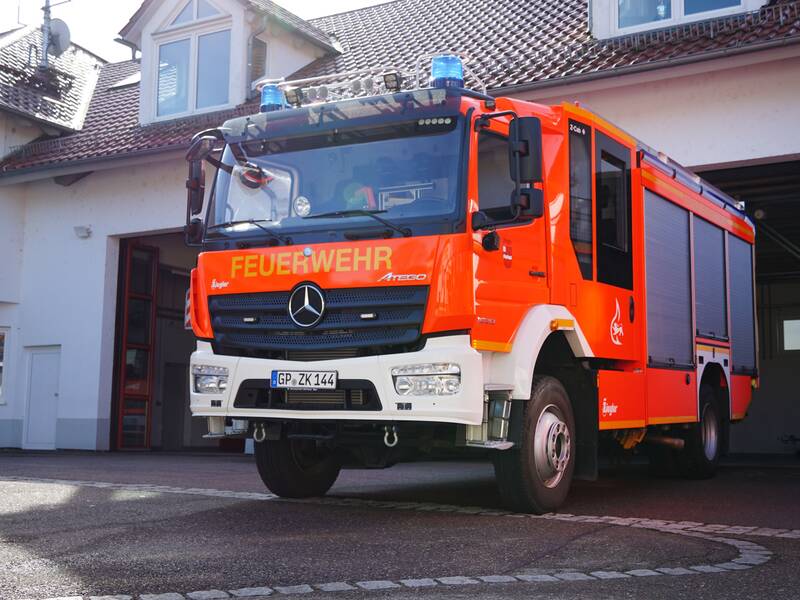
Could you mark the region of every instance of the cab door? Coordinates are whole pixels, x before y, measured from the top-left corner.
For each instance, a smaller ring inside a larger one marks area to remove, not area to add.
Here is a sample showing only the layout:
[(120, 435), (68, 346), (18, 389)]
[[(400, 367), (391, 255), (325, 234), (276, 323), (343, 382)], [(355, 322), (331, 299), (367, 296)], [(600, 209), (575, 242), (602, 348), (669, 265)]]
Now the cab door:
[(635, 269), (635, 248), (641, 247), (642, 226), (634, 224), (641, 222), (641, 193), (637, 193), (633, 170), (634, 148), (589, 123), (569, 120), (570, 198), (570, 235), (577, 265), (576, 272), (574, 313), (596, 357), (636, 361), (641, 360), (642, 336), (644, 317), (641, 296), (642, 283), (640, 269)]
[[(546, 266), (545, 219), (523, 218), (512, 223), (501, 223), (511, 218), (510, 202), (514, 184), (510, 176), (507, 125), (493, 121), (491, 128), (482, 129), (475, 134), (471, 146), (471, 164), (478, 166), (470, 171), (477, 176), (470, 181), (470, 199), (489, 218), (490, 224), (495, 223), (494, 234), (489, 230), (476, 231), (473, 236), (476, 312), (476, 321), (473, 328), (473, 346), (480, 350), (509, 352), (517, 329), (528, 310), (536, 304), (547, 302), (548, 296)], [(497, 250), (484, 248), (483, 238), (496, 235), (499, 239)]]

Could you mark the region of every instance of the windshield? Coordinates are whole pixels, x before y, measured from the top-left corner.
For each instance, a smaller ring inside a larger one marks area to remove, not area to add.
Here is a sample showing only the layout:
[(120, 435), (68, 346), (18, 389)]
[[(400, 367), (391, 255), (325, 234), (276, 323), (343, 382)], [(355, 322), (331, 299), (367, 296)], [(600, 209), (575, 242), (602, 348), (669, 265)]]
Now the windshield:
[(228, 145), (223, 155), (223, 163), (233, 167), (231, 173), (219, 170), (208, 222), (209, 233), (224, 235), (245, 232), (249, 235), (263, 235), (265, 228), (277, 234), (301, 231), (385, 227), (364, 212), (378, 213), (383, 220), (393, 224), (401, 223), (415, 233), (413, 224), (454, 214), (459, 205), (458, 197), (462, 145), (457, 116), (396, 123), (390, 127), (327, 132), (323, 134), (292, 138), (256, 140), (244, 143), (234, 153)]

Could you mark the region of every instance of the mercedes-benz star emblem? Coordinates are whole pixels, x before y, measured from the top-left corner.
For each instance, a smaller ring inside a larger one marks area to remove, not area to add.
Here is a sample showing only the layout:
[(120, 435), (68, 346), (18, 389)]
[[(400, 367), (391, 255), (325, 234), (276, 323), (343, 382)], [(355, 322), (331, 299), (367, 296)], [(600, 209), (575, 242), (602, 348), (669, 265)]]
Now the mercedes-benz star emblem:
[(293, 322), (300, 327), (307, 328), (312, 327), (318, 324), (322, 318), (325, 306), (324, 298), (321, 290), (316, 286), (312, 284), (300, 284), (292, 293), (289, 299), (289, 305), (288, 309), (289, 315)]

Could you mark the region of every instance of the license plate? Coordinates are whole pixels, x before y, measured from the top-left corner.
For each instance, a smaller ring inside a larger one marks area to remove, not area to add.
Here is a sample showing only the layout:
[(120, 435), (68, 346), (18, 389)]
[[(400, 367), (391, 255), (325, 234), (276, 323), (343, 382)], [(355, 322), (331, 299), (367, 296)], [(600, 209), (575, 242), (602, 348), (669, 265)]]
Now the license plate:
[(337, 384), (337, 371), (287, 371), (273, 370), (271, 374), (271, 387), (274, 389), (301, 389), (306, 390), (329, 389), (335, 389)]

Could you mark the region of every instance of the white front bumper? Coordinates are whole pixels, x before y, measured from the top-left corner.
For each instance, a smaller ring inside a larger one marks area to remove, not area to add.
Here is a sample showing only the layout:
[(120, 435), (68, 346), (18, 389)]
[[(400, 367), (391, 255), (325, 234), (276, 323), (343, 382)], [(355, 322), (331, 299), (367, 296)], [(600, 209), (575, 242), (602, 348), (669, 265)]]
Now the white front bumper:
[[(225, 392), (217, 395), (195, 393), (190, 381), (192, 416), (219, 416), (241, 418), (260, 418), (318, 420), (410, 421), (453, 423), (477, 425), (483, 421), (483, 374), (481, 354), (471, 347), (469, 335), (428, 338), (424, 348), (415, 352), (323, 361), (298, 362), (294, 361), (232, 357), (214, 354), (209, 343), (198, 343), (198, 350), (192, 354), (191, 364), (220, 366), (229, 368), (229, 385)], [(382, 407), (380, 411), (302, 410), (235, 408), (234, 401), (240, 385), (245, 380), (259, 379), (268, 380), (272, 370), (300, 370), (336, 370), (340, 380), (357, 379), (370, 381), (375, 387)], [(395, 391), (391, 373), (392, 367), (422, 363), (444, 363), (457, 363), (461, 369), (461, 391), (451, 396), (401, 396)], [(398, 402), (404, 405), (411, 402), (411, 409), (398, 410)]]

